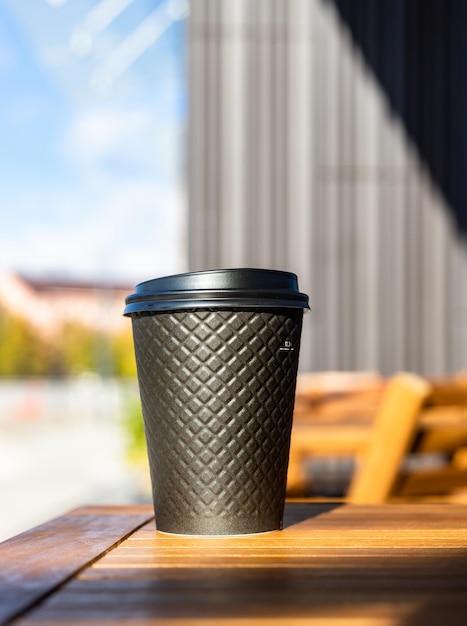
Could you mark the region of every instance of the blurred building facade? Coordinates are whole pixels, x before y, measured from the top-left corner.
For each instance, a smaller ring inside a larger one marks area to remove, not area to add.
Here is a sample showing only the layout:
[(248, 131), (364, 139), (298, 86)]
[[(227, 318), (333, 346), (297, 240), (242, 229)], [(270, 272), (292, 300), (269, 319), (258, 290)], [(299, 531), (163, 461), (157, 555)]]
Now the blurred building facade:
[(465, 85), (467, 3), (437, 0), (427, 1), (381, 0), (377, 2), (319, 0), (198, 0), (191, 3), (189, 54), (190, 124), (189, 137), (190, 269), (195, 270), (217, 267), (252, 266), (290, 270), (298, 273), (301, 290), (309, 293), (313, 313), (305, 319), (301, 363), (302, 370), (374, 369), (386, 374), (403, 369), (429, 374), (448, 373), (467, 366), (466, 154), (467, 138), (467, 93)]
[(76, 323), (95, 331), (115, 333), (128, 329), (128, 321), (123, 315), (125, 296), (133, 292), (133, 287), (117, 284), (45, 278), (41, 279), (12, 272), (3, 275), (0, 280), (0, 306), (9, 312), (25, 319), (45, 337), (53, 337), (64, 323)]

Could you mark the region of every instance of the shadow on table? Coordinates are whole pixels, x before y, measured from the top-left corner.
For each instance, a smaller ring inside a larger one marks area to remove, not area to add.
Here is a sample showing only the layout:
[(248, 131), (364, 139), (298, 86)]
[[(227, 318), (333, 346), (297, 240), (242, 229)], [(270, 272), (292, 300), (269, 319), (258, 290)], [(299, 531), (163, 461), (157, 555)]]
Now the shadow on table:
[(294, 502), (294, 507), (286, 507), (284, 515), (283, 528), (285, 529), (310, 519), (312, 519), (332, 511), (342, 506), (344, 502), (317, 502), (312, 505), (312, 511), (310, 515), (310, 503), (304, 501), (302, 507), (300, 502)]
[(145, 624), (152, 620), (198, 620), (216, 623), (229, 618), (247, 624), (257, 619), (269, 624), (293, 623), (294, 619), (317, 625), (328, 619), (343, 625), (349, 619), (360, 624), (410, 626), (464, 625), (467, 608), (467, 559), (465, 553), (438, 556), (416, 555), (408, 557), (407, 553), (381, 556), (373, 554), (375, 550), (355, 550), (353, 554), (340, 551), (311, 554), (277, 555), (277, 563), (259, 558), (257, 567), (243, 567), (237, 563), (230, 567), (204, 567), (181, 570), (177, 568), (146, 568), (130, 579), (127, 573), (109, 570), (104, 578), (74, 580), (35, 611), (32, 617), (44, 624), (75, 623), (70, 617), (80, 618), (79, 623), (109, 624), (140, 619)]

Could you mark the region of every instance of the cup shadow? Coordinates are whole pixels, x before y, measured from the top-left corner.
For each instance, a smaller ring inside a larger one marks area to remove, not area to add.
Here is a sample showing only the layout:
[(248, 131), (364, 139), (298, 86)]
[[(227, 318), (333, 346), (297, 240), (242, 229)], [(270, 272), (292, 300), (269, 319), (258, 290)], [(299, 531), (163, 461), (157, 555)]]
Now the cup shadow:
[(288, 502), (285, 507), (283, 523), (283, 529), (289, 528), (300, 523), (327, 513), (343, 506), (343, 502), (320, 502), (312, 503), (304, 501), (300, 502)]

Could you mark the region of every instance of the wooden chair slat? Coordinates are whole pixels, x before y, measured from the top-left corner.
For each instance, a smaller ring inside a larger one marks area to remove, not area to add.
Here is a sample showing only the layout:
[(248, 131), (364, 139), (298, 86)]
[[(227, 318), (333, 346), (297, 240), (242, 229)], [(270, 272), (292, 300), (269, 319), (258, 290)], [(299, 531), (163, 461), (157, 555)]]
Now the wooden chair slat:
[(443, 495), (467, 486), (467, 469), (460, 469), (450, 466), (444, 468), (436, 470), (426, 470), (411, 474), (401, 474), (398, 483), (398, 495), (403, 497), (431, 495)]
[(391, 493), (394, 486), (402, 459), (409, 449), (415, 434), (415, 426), (423, 403), (430, 393), (430, 385), (421, 377), (410, 374), (400, 374), (393, 377), (386, 388), (381, 404), (376, 416), (372, 434), (372, 439), (353, 480), (348, 494), (349, 500), (355, 503), (380, 503), (385, 501)]
[[(355, 503), (365, 502), (380, 503), (392, 497), (424, 497), (430, 494), (430, 479), (432, 483), (431, 495), (438, 496), (467, 486), (466, 474), (461, 471), (467, 467), (467, 451), (463, 455), (461, 450), (467, 450), (467, 377), (463, 376), (428, 381), (420, 376), (402, 373), (391, 378), (384, 386), (378, 407), (374, 410), (372, 419), (352, 420), (348, 412), (353, 400), (349, 401), (343, 415), (332, 421), (325, 419), (314, 410), (307, 419), (299, 412), (293, 430), (291, 443), (289, 493), (300, 496), (307, 481), (306, 460), (311, 457), (328, 457), (353, 456), (357, 462), (357, 469), (352, 479), (346, 499)], [(430, 475), (424, 470), (418, 478), (416, 469), (402, 475), (403, 466), (402, 462), (409, 452), (415, 454), (432, 455), (444, 459), (443, 474), (436, 467)], [(398, 485), (404, 485), (404, 489), (399, 491)]]

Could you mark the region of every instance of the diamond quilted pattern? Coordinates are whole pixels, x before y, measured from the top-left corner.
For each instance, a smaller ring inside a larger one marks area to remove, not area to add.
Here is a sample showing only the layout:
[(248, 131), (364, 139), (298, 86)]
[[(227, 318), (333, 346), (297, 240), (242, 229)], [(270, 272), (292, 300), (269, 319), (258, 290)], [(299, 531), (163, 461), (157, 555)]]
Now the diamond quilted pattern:
[(170, 532), (205, 534), (231, 534), (269, 530), (280, 527), (283, 512), (290, 436), (301, 329), (302, 310), (283, 309), (271, 311), (190, 311), (152, 315), (132, 314), (138, 374), (150, 463), (157, 527)]

